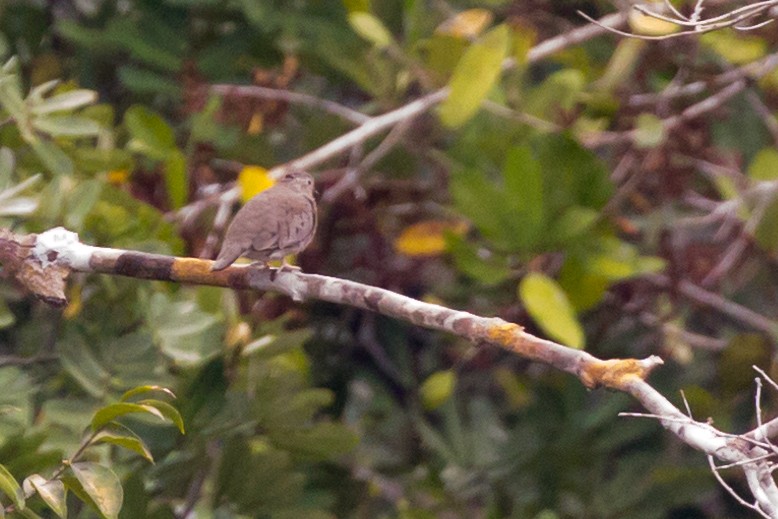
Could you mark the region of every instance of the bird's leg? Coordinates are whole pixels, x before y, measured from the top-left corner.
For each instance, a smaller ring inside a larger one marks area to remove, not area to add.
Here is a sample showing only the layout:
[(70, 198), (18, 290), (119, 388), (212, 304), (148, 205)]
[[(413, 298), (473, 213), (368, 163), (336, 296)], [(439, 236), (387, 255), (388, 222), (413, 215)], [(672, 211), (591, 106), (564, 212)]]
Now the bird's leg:
[(254, 262), (253, 262), (248, 266), (262, 269), (266, 269), (270, 267), (266, 261), (259, 260)]
[(282, 259), (282, 263), (279, 268), (272, 271), (270, 277), (274, 283), (276, 277), (278, 273), (282, 272), (295, 271), (301, 271), (300, 267), (291, 264), (287, 261), (286, 256)]
[(299, 267), (291, 264), (287, 261), (287, 257), (286, 256), (282, 259), (282, 263), (279, 269), (279, 271), (292, 271), (296, 270), (299, 271), (302, 269)]

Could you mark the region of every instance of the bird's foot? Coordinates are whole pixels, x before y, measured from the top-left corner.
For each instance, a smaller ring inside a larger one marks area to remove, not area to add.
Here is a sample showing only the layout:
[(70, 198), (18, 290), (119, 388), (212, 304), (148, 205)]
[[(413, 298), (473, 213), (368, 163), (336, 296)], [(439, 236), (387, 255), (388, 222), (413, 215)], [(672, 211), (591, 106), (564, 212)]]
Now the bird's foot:
[(283, 272), (301, 271), (300, 267), (293, 265), (287, 262), (286, 258), (284, 258), (280, 267), (274, 270), (271, 274), (271, 281), (275, 281), (275, 279), (278, 273)]
[(297, 266), (291, 264), (284, 258), (281, 265), (278, 270), (281, 271), (301, 271), (301, 268)]

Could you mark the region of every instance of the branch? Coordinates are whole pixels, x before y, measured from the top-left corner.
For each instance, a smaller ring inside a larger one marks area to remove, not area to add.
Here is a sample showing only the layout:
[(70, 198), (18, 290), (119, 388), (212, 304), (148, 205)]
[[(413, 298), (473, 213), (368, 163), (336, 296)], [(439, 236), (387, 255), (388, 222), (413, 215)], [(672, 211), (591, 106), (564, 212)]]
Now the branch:
[(594, 24), (600, 26), (605, 30), (623, 36), (637, 39), (658, 41), (690, 35), (697, 35), (729, 27), (733, 27), (738, 30), (746, 31), (760, 28), (772, 22), (772, 19), (745, 26), (740, 24), (763, 14), (769, 14), (770, 9), (778, 4), (778, 0), (768, 0), (758, 2), (735, 9), (718, 16), (705, 19), (701, 19), (702, 1), (698, 1), (692, 18), (685, 17), (672, 6), (669, 1), (663, 5), (671, 10), (672, 16), (667, 16), (660, 12), (651, 10), (643, 5), (635, 5), (631, 8), (636, 12), (655, 19), (688, 28), (687, 30), (660, 35), (647, 35), (633, 33), (606, 26), (579, 10), (577, 12), (581, 17)]
[[(213, 85), (212, 90), (226, 95), (233, 92), (259, 97), (276, 98), (318, 107), (359, 124), (357, 128), (337, 138), (299, 158), (271, 169), (269, 174), (277, 178), (289, 169), (310, 169), (340, 154), (398, 123), (402, 121), (408, 121), (424, 113), (445, 99), (449, 92), (447, 87), (436, 90), (397, 109), (378, 116), (370, 117), (333, 102), (327, 101), (311, 96), (284, 91), (251, 86)], [(528, 63), (535, 63), (568, 47), (588, 40), (626, 23), (626, 15), (622, 13), (613, 13), (592, 24), (572, 30), (565, 34), (548, 39), (531, 48), (528, 52), (526, 59)], [(514, 68), (517, 64), (515, 58), (508, 58), (502, 63), (503, 70)]]
[(298, 169), (307, 170), (327, 160), (340, 154), (398, 123), (406, 120), (410, 120), (425, 112), (448, 96), (448, 88), (443, 88), (407, 104), (397, 109), (379, 116), (373, 117), (353, 130), (302, 156), (285, 164), (273, 168), (269, 172), (271, 176), (278, 177), (284, 172), (291, 169)]
[[(77, 234), (57, 227), (39, 235), (17, 235), (6, 229), (0, 229), (0, 257), (4, 273), (10, 273), (31, 292), (49, 302), (65, 304), (64, 287), (67, 276), (71, 271), (125, 276), (137, 278), (256, 290), (269, 290), (286, 294), (298, 301), (313, 299), (349, 305), (399, 319), (421, 327), (448, 332), (467, 339), (477, 345), (491, 344), (530, 360), (540, 362), (576, 376), (587, 388), (606, 387), (630, 394), (657, 418), (663, 427), (692, 447), (729, 464), (735, 464), (743, 470), (756, 500), (755, 508), (769, 517), (778, 517), (778, 490), (770, 472), (771, 463), (764, 458), (771, 453), (762, 440), (775, 426), (776, 420), (763, 424), (747, 435), (733, 436), (686, 416), (644, 380), (662, 362), (661, 358), (601, 360), (584, 351), (578, 350), (529, 334), (520, 325), (497, 318), (488, 318), (413, 299), (385, 289), (327, 276), (234, 264), (223, 271), (211, 272), (211, 261), (167, 256), (119, 249), (96, 247), (80, 243)], [(27, 272), (49, 272), (54, 288), (41, 292), (40, 282), (29, 282)]]
[(633, 379), (642, 380), (663, 361), (654, 356), (642, 360), (628, 359), (600, 360), (588, 353), (530, 335), (521, 326), (496, 318), (488, 318), (420, 301), (383, 289), (347, 280), (320, 275), (256, 267), (251, 265), (234, 265), (222, 271), (211, 272), (211, 261), (192, 258), (182, 258), (125, 250), (90, 246), (79, 242), (77, 234), (57, 227), (38, 235), (18, 235), (0, 228), (0, 250), (10, 250), (14, 252), (1, 258), (8, 271), (20, 273), (15, 278), (34, 294), (51, 303), (51, 291), (41, 293), (38, 283), (29, 283), (20, 265), (31, 264), (44, 271), (51, 270), (53, 278), (58, 278), (56, 304), (66, 303), (63, 287), (70, 271), (117, 275), (147, 279), (244, 289), (267, 290), (283, 293), (298, 301), (314, 299), (349, 305), (397, 318), (422, 327), (449, 332), (467, 339), (476, 344), (489, 343), (531, 360), (542, 362), (574, 375), (589, 388), (602, 386), (624, 391)]
[[(712, 95), (684, 109), (680, 114), (671, 116), (660, 121), (664, 133), (669, 132), (683, 123), (694, 119), (719, 108), (736, 95), (746, 89), (748, 82), (743, 78), (729, 85)], [(595, 147), (628, 143), (633, 142), (639, 134), (640, 128), (635, 128), (624, 132), (616, 132), (604, 131), (582, 136), (583, 143), (589, 147)]]
[(278, 100), (311, 106), (333, 114), (355, 124), (363, 124), (368, 121), (370, 117), (358, 111), (332, 101), (307, 94), (253, 85), (216, 84), (210, 87), (211, 92), (227, 97), (231, 96), (242, 97), (253, 97), (264, 99)]

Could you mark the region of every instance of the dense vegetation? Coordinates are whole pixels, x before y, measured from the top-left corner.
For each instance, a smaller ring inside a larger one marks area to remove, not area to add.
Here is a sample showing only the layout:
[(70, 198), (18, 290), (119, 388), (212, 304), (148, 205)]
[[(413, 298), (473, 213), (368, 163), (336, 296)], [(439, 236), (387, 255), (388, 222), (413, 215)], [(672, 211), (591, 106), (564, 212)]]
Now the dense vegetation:
[[(778, 183), (778, 33), (773, 25), (743, 33), (729, 29), (659, 41), (630, 39), (603, 31), (540, 54), (537, 46), (587, 24), (576, 8), (597, 19), (615, 10), (611, 2), (365, 0), (272, 2), (185, 0), (1, 2), (0, 6), (0, 227), (28, 234), (64, 225), (89, 244), (212, 259), (218, 249), (220, 194), (237, 184), (245, 197), (267, 183), (267, 169), (305, 155), (375, 116), (395, 110), (449, 85), (448, 99), (310, 168), (320, 194), (318, 235), (297, 261), (304, 271), (352, 279), (446, 306), (520, 323), (533, 332), (604, 358), (662, 356), (666, 362), (650, 382), (680, 407), (682, 389), (696, 418), (711, 417), (722, 430), (740, 432), (756, 424), (752, 365), (773, 369), (778, 309)], [(0, 283), (0, 443), (0, 501), (14, 517), (63, 516), (61, 488), (44, 480), (64, 469), (69, 517), (178, 518), (456, 517), (597, 518), (745, 517), (747, 512), (716, 482), (704, 457), (648, 419), (618, 417), (618, 412), (642, 410), (623, 393), (587, 390), (575, 378), (501, 350), (345, 306), (312, 301), (300, 305), (283, 296), (97, 275), (70, 278), (67, 308), (54, 309), (26, 294), (10, 281)], [(215, 84), (248, 84), (306, 94), (362, 113), (336, 113), (320, 102), (256, 97)], [(674, 29), (634, 16), (623, 29), (663, 35)], [(35, 474), (27, 485), (26, 516), (13, 483)], [(724, 472), (734, 489), (745, 488), (741, 474)], [(761, 404), (766, 419), (774, 408), (769, 394)], [(695, 2), (676, 3), (687, 14)]]

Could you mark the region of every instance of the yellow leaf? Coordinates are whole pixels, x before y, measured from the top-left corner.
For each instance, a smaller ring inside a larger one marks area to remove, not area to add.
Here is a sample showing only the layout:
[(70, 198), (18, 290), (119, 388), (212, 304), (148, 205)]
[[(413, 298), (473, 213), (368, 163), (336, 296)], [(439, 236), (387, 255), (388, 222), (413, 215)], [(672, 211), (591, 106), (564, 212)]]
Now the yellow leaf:
[(438, 371), (429, 376), (423, 383), (420, 388), (420, 394), (422, 402), (425, 408), (429, 410), (436, 409), (446, 402), (453, 394), (456, 384), (456, 373), (450, 370)]
[(435, 33), (442, 34), (463, 38), (475, 38), (492, 22), (493, 16), (491, 12), (485, 9), (470, 9), (459, 13), (446, 20), (436, 28)]
[(72, 285), (68, 292), (68, 303), (63, 312), (63, 317), (69, 320), (73, 319), (79, 315), (83, 307), (81, 285)]
[(732, 29), (725, 29), (704, 34), (700, 38), (701, 43), (711, 49), (727, 61), (735, 65), (740, 65), (752, 62), (766, 55), (768, 50), (768, 45), (765, 39), (760, 37), (742, 34)]
[(523, 278), (518, 288), (519, 295), (525, 307), (536, 323), (550, 336), (573, 348), (580, 349), (584, 347), (585, 339), (582, 327), (566, 294), (556, 281), (542, 273), (532, 272)]
[(263, 115), (259, 112), (255, 112), (252, 116), (247, 129), (247, 133), (250, 135), (257, 135), (261, 133), (263, 129)]
[[(647, 36), (665, 36), (679, 31), (682, 28), (677, 24), (660, 19), (650, 15), (644, 14), (633, 7), (630, 11), (628, 18), (629, 25), (634, 33)], [(653, 12), (663, 14), (664, 9), (662, 4), (647, 2), (642, 4)]]
[(241, 199), (244, 203), (259, 193), (273, 186), (275, 182), (273, 178), (269, 176), (268, 171), (264, 168), (257, 166), (245, 166), (240, 172), (238, 178), (238, 184), (241, 189)]
[(391, 33), (385, 26), (381, 20), (370, 13), (359, 11), (349, 13), (348, 17), (349, 23), (357, 34), (364, 39), (370, 42), (378, 48), (382, 49), (390, 46), (393, 40)]
[(466, 50), (458, 62), (449, 82), (450, 94), (440, 105), (438, 112), (442, 122), (449, 127), (461, 126), (477, 112), (481, 104), (497, 81), (500, 75), (502, 63), (508, 52), (511, 39), (511, 32), (506, 25), (502, 24), (488, 32)]
[(446, 251), (446, 243), (445, 236), (447, 232), (452, 232), (458, 235), (464, 234), (467, 230), (467, 224), (463, 222), (450, 222), (438, 220), (428, 220), (411, 225), (404, 229), (400, 236), (395, 239), (394, 244), (395, 250), (408, 256), (433, 256), (441, 254)]
[(531, 26), (519, 23), (512, 24), (513, 46), (512, 50), (513, 56), (516, 60), (518, 65), (522, 66), (527, 64), (529, 51), (536, 44), (538, 37), (537, 30)]
[(353, 12), (364, 11), (370, 11), (370, 0), (343, 0), (343, 4), (349, 13)]
[(108, 183), (118, 186), (123, 184), (127, 182), (129, 175), (128, 170), (124, 169), (118, 170), (112, 170), (107, 173), (107, 179)]

